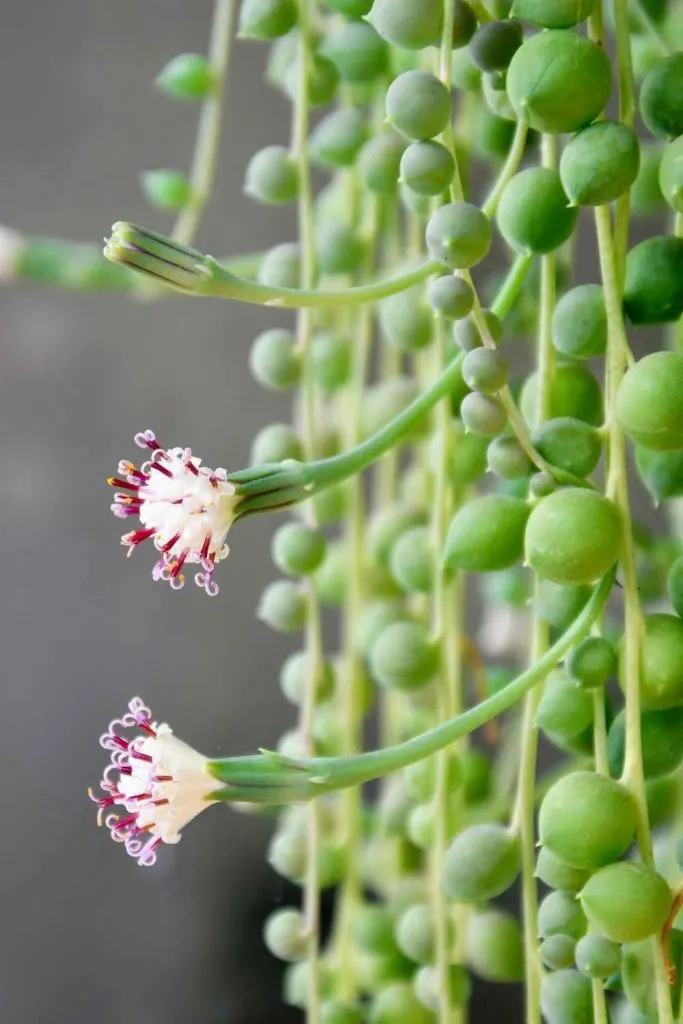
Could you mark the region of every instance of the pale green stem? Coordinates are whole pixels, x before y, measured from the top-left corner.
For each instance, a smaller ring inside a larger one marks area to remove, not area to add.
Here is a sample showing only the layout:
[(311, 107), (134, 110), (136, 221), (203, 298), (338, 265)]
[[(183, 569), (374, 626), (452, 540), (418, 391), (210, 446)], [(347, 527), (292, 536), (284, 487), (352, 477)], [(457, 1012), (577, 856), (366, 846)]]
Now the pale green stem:
[[(440, 662), (438, 705), (440, 720), (452, 719), (462, 706), (460, 655), (460, 610), (453, 602), (453, 583), (443, 563), (443, 550), (447, 533), (450, 505), (450, 475), (449, 471), (452, 429), (452, 415), (448, 403), (442, 403), (439, 411), (438, 434), (440, 441), (440, 457), (436, 472), (432, 524), (432, 545), (435, 563), (432, 619), (433, 639), (439, 650)], [(455, 1017), (449, 994), (448, 973), (450, 961), (450, 933), (449, 906), (441, 883), (446, 852), (450, 838), (451, 794), (449, 790), (449, 766), (452, 754), (445, 749), (437, 758), (434, 800), (435, 838), (431, 853), (432, 899), (435, 923), (439, 1002), (438, 1009), (438, 1024), (451, 1024)], [(443, 318), (436, 317), (437, 363), (442, 365), (446, 357), (446, 331)]]
[(213, 86), (202, 106), (192, 166), (190, 174), (191, 197), (189, 202), (180, 213), (172, 232), (173, 238), (180, 242), (190, 243), (196, 235), (210, 199), (217, 169), (222, 120), (225, 104), (229, 68), (238, 0), (216, 0), (212, 25), (208, 60), (213, 75)]
[[(639, 596), (629, 503), (625, 438), (615, 414), (617, 392), (625, 370), (624, 351), (626, 340), (619, 273), (608, 207), (596, 208), (596, 222), (601, 272), (605, 297), (608, 325), (606, 410), (609, 432), (607, 494), (618, 506), (622, 516), (623, 536), (621, 561), (624, 602), (624, 655), (622, 668), (625, 697), (625, 757), (622, 781), (631, 790), (638, 813), (638, 843), (641, 856), (646, 863), (652, 864), (653, 860), (643, 768), (640, 726), (640, 663), (643, 620)], [(668, 984), (661, 956), (658, 952), (654, 957), (658, 1018), (659, 1024), (673, 1024)]]
[[(536, 715), (543, 689), (540, 685), (527, 696), (522, 723), (522, 731), (515, 824), (520, 834), (522, 861), (522, 899), (525, 957), (526, 1024), (541, 1024), (541, 1008), (540, 1004), (542, 971), (538, 942), (538, 899), (535, 874), (536, 840), (534, 825), (535, 791), (538, 738)], [(555, 306), (556, 284), (556, 255), (551, 253), (541, 257), (541, 268), (537, 357), (538, 390), (536, 408), (536, 422), (541, 423), (549, 417), (554, 369), (551, 322)], [(531, 664), (535, 663), (547, 651), (549, 643), (549, 626), (536, 613), (539, 603), (539, 583), (537, 578), (532, 625)], [(544, 166), (554, 168), (557, 163), (555, 139), (545, 134), (542, 141), (542, 161)]]
[[(364, 596), (365, 507), (362, 476), (357, 475), (349, 481), (346, 529), (348, 570), (344, 622), (343, 689), (340, 708), (345, 752), (352, 754), (361, 748), (363, 678), (363, 662), (357, 647), (358, 624), (362, 612)], [(357, 909), (362, 897), (361, 857), (361, 790), (350, 788), (343, 793), (341, 807), (341, 837), (346, 855), (346, 868), (338, 904), (335, 932), (340, 998), (351, 1003), (357, 997), (357, 980), (355, 974), (355, 947), (353, 930)], [(374, 320), (372, 307), (364, 306), (357, 311), (351, 324), (355, 341), (352, 379), (349, 387), (345, 441), (351, 447), (359, 442), (363, 397), (371, 350)], [(374, 243), (379, 229), (377, 201), (372, 197), (372, 214), (369, 227), (373, 243), (369, 247), (364, 274), (369, 274), (374, 263)]]
[[(444, 0), (444, 7), (443, 24), (438, 64), (438, 74), (440, 79), (450, 92), (452, 88), (452, 36), (455, 12), (455, 5), (454, 0)], [(464, 200), (464, 186), (460, 167), (456, 154), (452, 118), (449, 118), (447, 125), (441, 136), (441, 140), (445, 146), (451, 153), (454, 159), (454, 174), (450, 189), (451, 198), (455, 201)]]
[(494, 216), (497, 210), (500, 198), (506, 186), (518, 169), (524, 155), (529, 125), (525, 118), (521, 117), (516, 121), (515, 133), (505, 161), (493, 188), (483, 205), (482, 210), (489, 218)]
[(680, 213), (676, 213), (674, 225), (674, 231), (675, 235), (679, 238), (683, 238), (683, 213), (678, 212)]
[[(452, 440), (452, 414), (449, 403), (445, 402), (440, 406), (437, 427), (440, 445), (440, 455), (435, 474), (435, 489), (431, 531), (434, 562), (434, 585), (432, 609), (432, 626), (434, 642), (438, 646), (441, 666), (437, 702), (439, 718), (444, 721), (453, 718), (462, 707), (461, 648), (461, 590), (448, 575), (442, 557), (451, 509), (449, 472)], [(435, 838), (431, 853), (430, 864), (436, 943), (436, 966), (438, 974), (438, 1024), (461, 1024), (464, 1014), (453, 1007), (450, 998), (448, 975), (451, 958), (450, 937), (450, 909), (442, 885), (443, 868), (450, 835), (451, 795), (449, 788), (451, 752), (445, 749), (437, 758), (433, 811), (435, 818)], [(456, 5), (454, 0), (444, 0), (444, 14), (438, 71), (440, 79), (450, 92), (452, 87), (452, 39)], [(454, 156), (455, 172), (450, 196), (456, 201), (464, 198), (463, 180), (456, 156), (452, 119), (450, 119), (441, 139)], [(435, 317), (436, 371), (439, 376), (447, 364), (446, 325), (442, 317)], [(464, 922), (460, 919), (456, 924), (462, 929)]]
[(613, 569), (601, 581), (580, 613), (558, 640), (532, 665), (499, 691), (454, 718), (400, 744), (356, 755), (307, 759), (292, 759), (270, 752), (244, 757), (217, 759), (208, 762), (207, 770), (227, 787), (211, 794), (211, 799), (275, 803), (306, 800), (315, 795), (365, 783), (402, 769), (437, 753), (478, 729), (516, 704), (554, 669), (572, 648), (584, 638), (602, 613), (613, 587), (614, 575)]
[[(316, 257), (314, 227), (314, 203), (308, 146), (309, 126), (309, 103), (308, 94), (309, 70), (312, 48), (309, 0), (299, 0), (299, 70), (293, 117), (293, 149), (297, 162), (299, 182), (298, 221), (301, 258), (301, 286), (305, 289), (314, 288), (316, 280)], [(320, 824), (317, 801), (312, 801), (309, 810), (304, 905), (307, 945), (308, 984), (306, 1014), (307, 1024), (320, 1024), (322, 1011), (319, 953), (320, 937)], [(309, 576), (307, 580), (307, 615), (306, 628), (307, 674), (301, 711), (300, 726), (304, 744), (311, 754), (315, 754), (313, 734), (316, 709), (316, 695), (320, 677), (324, 669), (324, 654), (320, 606), (313, 578)], [(308, 459), (314, 459), (317, 433), (314, 380), (310, 353), (313, 330), (313, 310), (300, 308), (297, 317), (297, 342), (302, 360), (303, 446)], [(311, 500), (306, 507), (307, 519), (313, 529), (317, 525), (314, 505)]]

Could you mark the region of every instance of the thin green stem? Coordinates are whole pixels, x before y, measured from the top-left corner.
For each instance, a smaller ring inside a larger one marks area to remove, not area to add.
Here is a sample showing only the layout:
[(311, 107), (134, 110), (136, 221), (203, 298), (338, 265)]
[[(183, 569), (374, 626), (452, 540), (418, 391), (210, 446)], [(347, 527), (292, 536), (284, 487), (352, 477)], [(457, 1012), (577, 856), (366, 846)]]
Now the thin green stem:
[[(625, 438), (615, 414), (617, 392), (625, 370), (624, 352), (626, 336), (622, 310), (622, 299), (617, 256), (607, 207), (597, 207), (596, 222), (600, 262), (608, 324), (606, 409), (608, 428), (608, 459), (607, 494), (617, 505), (622, 515), (623, 535), (621, 562), (624, 603), (624, 651), (622, 684), (625, 692), (625, 757), (622, 781), (631, 790), (638, 813), (637, 839), (641, 856), (646, 863), (653, 863), (652, 845), (648, 817), (642, 755), (640, 724), (640, 666), (643, 620), (639, 596), (629, 503)], [(659, 1024), (673, 1024), (668, 983), (660, 954), (654, 956), (656, 991)]]
[(489, 219), (495, 215), (501, 196), (506, 186), (518, 169), (524, 155), (529, 126), (525, 118), (520, 117), (516, 122), (515, 133), (505, 161), (492, 190), (484, 203), (482, 210)]
[(520, 253), (515, 258), (498, 292), (492, 305), (492, 311), (501, 321), (508, 315), (517, 300), (534, 261), (534, 254), (528, 253)]
[[(357, 642), (358, 629), (365, 593), (364, 569), (365, 537), (365, 505), (362, 477), (356, 476), (349, 481), (346, 532), (348, 565), (347, 590), (344, 613), (343, 663), (341, 706), (344, 751), (350, 755), (361, 749), (363, 674), (363, 665)], [(351, 1003), (357, 997), (357, 981), (355, 967), (354, 923), (362, 894), (361, 859), (361, 795), (359, 790), (351, 788), (342, 793), (340, 839), (346, 851), (346, 868), (339, 899), (335, 933), (340, 998)], [(371, 350), (374, 320), (372, 307), (366, 306), (354, 311), (351, 329), (355, 338), (352, 377), (348, 391), (348, 410), (345, 440), (350, 448), (359, 442), (363, 396)], [(373, 197), (371, 201), (370, 236), (374, 241), (379, 227), (377, 202)], [(374, 245), (370, 245), (364, 272), (370, 274), (374, 262)]]
[(217, 168), (222, 121), (227, 91), (228, 74), (234, 36), (234, 26), (237, 10), (237, 0), (216, 0), (210, 38), (209, 63), (213, 78), (213, 86), (202, 107), (190, 176), (191, 196), (189, 203), (180, 213), (172, 232), (173, 238), (180, 242), (190, 243), (196, 235), (212, 193)]
[[(441, 667), (437, 700), (440, 720), (445, 721), (454, 717), (462, 706), (460, 651), (461, 615), (453, 600), (455, 582), (447, 571), (442, 558), (450, 512), (450, 462), (452, 431), (452, 416), (448, 403), (442, 403), (439, 411), (438, 434), (440, 442), (440, 456), (436, 471), (432, 523), (432, 546), (435, 562), (432, 620), (433, 639), (439, 650)], [(438, 1016), (439, 1024), (452, 1024), (454, 1013), (449, 993), (448, 974), (450, 962), (450, 931), (449, 908), (442, 885), (443, 870), (446, 852), (451, 835), (451, 793), (449, 787), (451, 752), (445, 749), (437, 758), (434, 800), (435, 838), (431, 853), (432, 896), (435, 924), (439, 1001)], [(439, 369), (446, 359), (446, 328), (442, 317), (436, 317), (436, 360)]]
[(216, 778), (226, 783), (226, 788), (210, 795), (215, 800), (246, 800), (275, 803), (309, 799), (316, 794), (362, 784), (399, 770), (435, 754), (478, 729), (517, 703), (552, 671), (575, 645), (586, 636), (602, 612), (613, 588), (614, 574), (613, 569), (601, 581), (580, 613), (560, 638), (532, 665), (499, 691), (454, 718), (400, 744), (357, 755), (308, 759), (291, 759), (268, 753), (254, 756), (211, 760), (206, 768)]
[[(293, 117), (293, 147), (297, 162), (299, 181), (298, 220), (301, 259), (301, 284), (304, 289), (313, 289), (316, 281), (316, 257), (314, 227), (314, 203), (308, 146), (309, 126), (309, 67), (312, 51), (309, 0), (299, 0), (299, 70)], [(320, 939), (320, 827), (318, 803), (313, 800), (309, 809), (306, 868), (304, 887), (304, 915), (306, 928), (308, 977), (306, 1015), (307, 1024), (320, 1024), (322, 1012), (319, 953)], [(307, 611), (306, 632), (307, 672), (300, 718), (300, 726), (305, 746), (312, 756), (315, 752), (313, 735), (318, 685), (325, 666), (320, 605), (313, 579), (309, 576), (307, 580)], [(310, 354), (313, 331), (313, 310), (306, 308), (297, 313), (297, 343), (302, 361), (303, 444), (307, 459), (314, 459), (317, 432), (314, 378)], [(310, 500), (306, 508), (307, 520), (312, 527), (316, 527), (315, 506)]]
[[(520, 834), (522, 869), (522, 893), (525, 963), (526, 1024), (541, 1024), (541, 982), (542, 972), (538, 942), (538, 900), (535, 872), (536, 849), (535, 822), (535, 793), (538, 735), (536, 724), (536, 714), (543, 690), (542, 684), (527, 694), (523, 718), (515, 822)], [(556, 295), (556, 255), (551, 253), (541, 257), (541, 267), (537, 356), (537, 371), (538, 387), (536, 407), (536, 422), (541, 423), (549, 417), (554, 368), (554, 353), (551, 327)], [(531, 662), (532, 666), (549, 649), (549, 626), (537, 613), (539, 602), (539, 580), (535, 580), (536, 591), (532, 624)], [(542, 141), (542, 160), (545, 167), (555, 167), (557, 162), (555, 139), (545, 134)]]

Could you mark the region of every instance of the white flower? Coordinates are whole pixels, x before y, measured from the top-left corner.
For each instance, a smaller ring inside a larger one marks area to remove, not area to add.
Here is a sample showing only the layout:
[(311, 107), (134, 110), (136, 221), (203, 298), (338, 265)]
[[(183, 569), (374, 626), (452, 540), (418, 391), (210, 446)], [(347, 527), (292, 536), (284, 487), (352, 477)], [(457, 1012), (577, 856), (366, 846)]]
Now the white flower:
[[(112, 754), (100, 784), (105, 796), (97, 796), (90, 790), (90, 796), (98, 804), (98, 825), (106, 824), (113, 839), (125, 845), (126, 850), (142, 867), (155, 864), (158, 847), (163, 843), (175, 844), (179, 841), (182, 828), (209, 805), (210, 794), (222, 785), (207, 772), (207, 758), (174, 736), (168, 725), (153, 723), (149, 708), (137, 697), (129, 701), (129, 712), (111, 722), (106, 733), (100, 739), (100, 744)], [(137, 734), (129, 739), (124, 733), (137, 728)], [(116, 807), (124, 808), (122, 814), (109, 809)]]
[(204, 468), (189, 448), (162, 449), (151, 429), (135, 435), (135, 443), (152, 453), (151, 458), (138, 469), (133, 463), (124, 460), (119, 463), (118, 476), (107, 479), (109, 484), (120, 489), (115, 495), (112, 511), (119, 519), (137, 515), (141, 524), (138, 528), (123, 535), (122, 542), (129, 554), (144, 541), (151, 538), (160, 555), (153, 569), (153, 578), (166, 580), (176, 590), (184, 585), (183, 566), (187, 563), (200, 565), (202, 570), (195, 575), (195, 582), (213, 597), (219, 589), (213, 578), (214, 566), (228, 556), (227, 534), (234, 520), (236, 507), (239, 502), (235, 486), (226, 480), (227, 470)]

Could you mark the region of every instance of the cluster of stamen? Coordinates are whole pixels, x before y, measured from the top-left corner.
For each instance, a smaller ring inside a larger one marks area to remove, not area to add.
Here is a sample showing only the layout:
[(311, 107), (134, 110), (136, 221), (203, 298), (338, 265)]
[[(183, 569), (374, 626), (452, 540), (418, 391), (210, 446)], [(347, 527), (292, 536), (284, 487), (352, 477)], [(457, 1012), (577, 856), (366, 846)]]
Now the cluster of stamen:
[(137, 697), (128, 702), (129, 711), (120, 718), (114, 719), (100, 739), (100, 745), (110, 752), (110, 761), (99, 784), (104, 795), (89, 794), (98, 807), (98, 825), (106, 825), (113, 840), (124, 845), (127, 852), (143, 867), (155, 864), (158, 847), (163, 843), (178, 843), (182, 827), (207, 806), (207, 797), (219, 784), (205, 772), (206, 758), (177, 738), (168, 725), (153, 723), (150, 709)]
[(152, 573), (154, 579), (167, 581), (173, 589), (181, 589), (186, 579), (182, 570), (186, 563), (200, 565), (202, 570), (195, 574), (195, 582), (213, 597), (220, 590), (213, 577), (216, 564), (228, 555), (229, 549), (225, 542), (237, 502), (235, 486), (226, 480), (227, 470), (204, 468), (189, 448), (162, 449), (151, 429), (135, 435), (136, 444), (150, 452), (150, 458), (139, 467), (124, 459), (119, 463), (117, 476), (110, 477), (107, 482), (117, 489), (111, 509), (118, 518), (138, 517), (141, 525), (122, 536), (122, 543), (130, 554), (146, 540), (151, 540), (160, 554)]

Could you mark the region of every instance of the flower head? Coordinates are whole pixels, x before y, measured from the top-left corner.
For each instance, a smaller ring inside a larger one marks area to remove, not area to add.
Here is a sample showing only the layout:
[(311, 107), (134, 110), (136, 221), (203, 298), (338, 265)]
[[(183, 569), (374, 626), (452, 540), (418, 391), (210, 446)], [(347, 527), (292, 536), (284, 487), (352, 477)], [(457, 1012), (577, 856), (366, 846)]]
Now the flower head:
[(120, 461), (117, 476), (108, 479), (108, 483), (117, 489), (111, 509), (118, 518), (138, 517), (139, 527), (122, 535), (122, 542), (130, 555), (143, 541), (152, 540), (160, 555), (151, 573), (155, 580), (164, 579), (175, 589), (180, 589), (186, 582), (182, 570), (186, 563), (199, 565), (201, 569), (195, 576), (195, 582), (213, 597), (220, 590), (213, 578), (215, 565), (228, 556), (227, 534), (236, 517), (236, 510), (240, 500), (236, 486), (226, 479), (227, 470), (204, 467), (189, 448), (162, 449), (151, 429), (135, 435), (135, 444), (150, 451), (150, 458), (139, 468), (129, 461)]
[[(100, 739), (101, 746), (112, 753), (99, 785), (105, 795), (99, 796), (90, 791), (90, 795), (98, 807), (98, 824), (107, 826), (114, 841), (124, 844), (127, 852), (143, 867), (155, 864), (158, 847), (163, 843), (175, 844), (179, 841), (182, 828), (206, 807), (210, 794), (221, 787), (221, 783), (208, 774), (206, 758), (174, 736), (170, 726), (153, 722), (149, 708), (137, 697), (130, 700), (128, 713), (110, 723), (107, 731)], [(113, 808), (122, 808), (124, 813), (117, 813)], [(128, 736), (131, 730), (137, 730), (137, 734)]]

